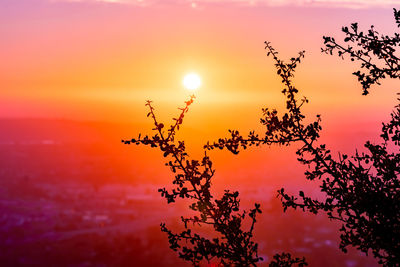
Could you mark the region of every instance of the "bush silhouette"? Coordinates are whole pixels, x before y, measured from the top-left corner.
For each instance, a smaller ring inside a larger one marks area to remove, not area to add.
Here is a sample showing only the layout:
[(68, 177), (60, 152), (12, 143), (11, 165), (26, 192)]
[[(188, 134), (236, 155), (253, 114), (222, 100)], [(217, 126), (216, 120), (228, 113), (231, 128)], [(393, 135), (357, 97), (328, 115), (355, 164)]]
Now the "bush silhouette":
[[(226, 191), (221, 199), (214, 199), (210, 191), (212, 178), (215, 172), (212, 167), (212, 163), (206, 153), (201, 160), (190, 159), (186, 151), (184, 141), (175, 140), (175, 135), (182, 123), (185, 114), (194, 100), (193, 95), (185, 104), (175, 122), (166, 132), (164, 124), (158, 122), (150, 100), (146, 104), (149, 109), (148, 117), (151, 117), (154, 123), (156, 134), (150, 137), (146, 136), (123, 142), (127, 144), (143, 144), (160, 149), (164, 156), (170, 160), (166, 163), (175, 175), (173, 183), (175, 187), (171, 192), (163, 188), (158, 190), (168, 203), (175, 202), (176, 198), (186, 198), (192, 200), (190, 209), (197, 212), (197, 216), (186, 218), (181, 218), (185, 228), (183, 232), (176, 234), (169, 230), (163, 222), (160, 229), (167, 233), (171, 249), (179, 252), (179, 257), (190, 262), (194, 265), (198, 265), (203, 260), (211, 261), (215, 257), (219, 259), (222, 264), (234, 264), (246, 266), (253, 265), (261, 259), (257, 253), (258, 245), (252, 241), (254, 225), (256, 221), (256, 214), (261, 212), (259, 204), (255, 204), (255, 208), (247, 212), (239, 212), (239, 192)], [(190, 225), (211, 225), (221, 238), (206, 239), (190, 229)], [(242, 221), (247, 217), (251, 218), (251, 226), (247, 231), (242, 229)]]
[[(325, 200), (317, 200), (307, 196), (301, 190), (297, 196), (288, 195), (283, 188), (277, 191), (285, 211), (289, 208), (299, 209), (313, 213), (323, 212), (331, 219), (341, 221), (340, 236), (340, 247), (345, 253), (348, 246), (352, 246), (367, 254), (371, 252), (382, 265), (389, 266), (398, 266), (400, 262), (400, 186), (399, 182), (400, 162), (399, 146), (400, 138), (400, 106), (396, 106), (389, 123), (383, 124), (380, 144), (365, 143), (366, 152), (356, 153), (350, 156), (342, 154), (335, 158), (325, 144), (319, 143), (321, 128), (321, 117), (317, 114), (313, 123), (307, 123), (301, 107), (308, 102), (307, 98), (298, 98), (299, 91), (292, 82), (296, 68), (304, 56), (304, 50), (286, 63), (280, 59), (275, 49), (266, 41), (267, 55), (272, 57), (284, 87), (282, 92), (286, 99), (286, 112), (280, 117), (277, 110), (266, 108), (262, 110), (264, 116), (259, 120), (265, 128), (265, 133), (261, 135), (252, 130), (245, 136), (235, 130), (229, 131), (230, 136), (205, 145), (205, 150), (216, 149), (226, 149), (235, 154), (252, 146), (301, 144), (296, 153), (300, 163), (309, 167), (304, 176), (309, 180), (320, 180), (320, 191), (325, 194)], [(175, 140), (175, 136), (183, 122), (184, 117), (194, 100), (193, 95), (185, 104), (175, 122), (167, 130), (165, 125), (157, 121), (155, 111), (150, 100), (145, 104), (149, 109), (148, 115), (153, 121), (156, 134), (122, 141), (126, 144), (148, 145), (161, 151), (175, 177), (173, 181), (174, 187), (171, 192), (163, 188), (158, 190), (168, 203), (175, 202), (177, 198), (185, 198), (192, 201), (189, 208), (199, 215), (180, 218), (186, 230), (175, 234), (162, 223), (161, 230), (167, 233), (171, 249), (178, 251), (179, 257), (197, 266), (204, 260), (210, 262), (217, 259), (221, 265), (254, 266), (263, 259), (258, 256), (258, 245), (252, 240), (257, 214), (261, 213), (260, 204), (255, 204), (254, 208), (247, 211), (240, 210), (239, 192), (226, 190), (221, 199), (215, 199), (211, 193), (212, 179), (215, 172), (211, 161), (206, 152), (203, 158), (198, 160), (192, 159), (186, 151), (184, 141)], [(373, 27), (365, 34), (359, 31), (357, 23), (353, 23), (350, 28), (342, 27), (345, 37), (344, 42), (354, 44), (346, 47), (338, 43), (331, 37), (324, 37), (325, 48), (321, 50), (332, 55), (335, 53), (342, 58), (349, 56), (351, 60), (361, 62), (360, 69), (354, 72), (362, 86), (364, 95), (368, 94), (370, 87), (387, 77), (400, 78), (399, 59), (395, 54), (395, 47), (400, 44), (399, 33), (392, 37), (379, 35)], [(306, 266), (305, 258), (295, 258), (286, 252), (274, 256), (269, 266)], [(209, 239), (195, 232), (195, 228), (202, 225), (212, 227), (216, 237)], [(396, 24), (400, 27), (400, 12), (394, 9)], [(249, 229), (244, 229), (244, 220), (250, 220)]]
[[(263, 259), (257, 255), (258, 245), (252, 239), (257, 214), (261, 213), (260, 204), (255, 204), (254, 208), (247, 211), (240, 211), (239, 192), (226, 190), (221, 199), (215, 199), (210, 191), (214, 172), (212, 162), (205, 152), (203, 159), (197, 160), (191, 159), (186, 151), (185, 142), (174, 139), (176, 134), (183, 122), (184, 117), (195, 97), (191, 96), (183, 108), (173, 124), (165, 131), (165, 125), (157, 120), (151, 101), (147, 101), (146, 105), (149, 109), (147, 116), (152, 119), (155, 127), (153, 129), (156, 133), (152, 136), (141, 136), (128, 140), (121, 140), (126, 144), (146, 145), (160, 149), (164, 157), (169, 159), (166, 164), (176, 176), (173, 182), (175, 188), (169, 191), (164, 188), (158, 190), (168, 203), (175, 202), (177, 198), (189, 198), (192, 202), (189, 208), (199, 214), (192, 217), (181, 217), (185, 230), (179, 233), (174, 233), (166, 227), (165, 223), (161, 223), (161, 230), (167, 233), (171, 249), (179, 252), (179, 257), (197, 266), (204, 260), (208, 262), (217, 259), (221, 265), (248, 266), (254, 266)], [(301, 266), (306, 265), (304, 259), (288, 257), (287, 253), (275, 255), (275, 262), (290, 265), (297, 263)], [(192, 229), (191, 226), (211, 225), (215, 232), (215, 237), (211, 239), (203, 237)], [(246, 219), (250, 220), (250, 228), (245, 230), (243, 224)]]
[[(396, 106), (390, 122), (383, 124), (381, 137), (383, 142), (377, 144), (367, 141), (364, 145), (367, 151), (349, 156), (344, 153), (335, 158), (325, 144), (318, 143), (321, 129), (321, 120), (319, 114), (313, 123), (304, 124), (305, 116), (300, 108), (309, 101), (305, 98), (299, 100), (298, 91), (292, 81), (294, 70), (300, 60), (293, 58), (287, 65), (278, 58), (278, 53), (266, 42), (266, 49), (276, 62), (277, 72), (286, 88), (282, 92), (286, 97), (286, 113), (279, 118), (277, 110), (264, 109), (261, 123), (266, 129), (265, 135), (261, 136), (252, 131), (247, 136), (243, 136), (237, 131), (231, 131), (231, 136), (206, 145), (206, 149), (225, 148), (237, 155), (241, 149), (260, 144), (269, 145), (277, 143), (284, 145), (295, 143), (302, 144), (297, 151), (298, 161), (309, 167), (305, 174), (306, 180), (320, 180), (320, 190), (326, 195), (323, 201), (306, 196), (302, 190), (297, 197), (287, 194), (283, 188), (277, 191), (285, 210), (289, 208), (299, 209), (313, 213), (324, 212), (331, 219), (341, 221), (340, 236), (340, 247), (345, 253), (348, 246), (352, 246), (367, 254), (371, 252), (383, 266), (400, 266), (400, 183), (399, 179), (400, 167), (400, 105)], [(364, 95), (368, 94), (370, 87), (386, 77), (400, 78), (400, 60), (395, 54), (395, 47), (400, 44), (399, 33), (393, 37), (381, 36), (371, 27), (367, 34), (359, 31), (357, 23), (353, 23), (350, 30), (346, 27), (341, 28), (346, 36), (344, 41), (354, 43), (345, 47), (336, 42), (333, 37), (324, 37), (325, 47), (322, 51), (331, 54), (336, 53), (343, 58), (348, 55), (352, 61), (357, 60), (361, 62), (360, 70), (354, 72), (362, 86)], [(400, 11), (394, 10), (395, 21), (400, 28)]]

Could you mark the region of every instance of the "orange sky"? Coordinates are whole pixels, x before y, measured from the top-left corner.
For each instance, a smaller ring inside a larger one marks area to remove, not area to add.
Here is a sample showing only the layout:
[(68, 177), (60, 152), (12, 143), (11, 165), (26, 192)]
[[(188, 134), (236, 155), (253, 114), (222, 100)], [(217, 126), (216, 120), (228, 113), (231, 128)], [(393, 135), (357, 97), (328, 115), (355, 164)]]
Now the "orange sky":
[(374, 89), (369, 97), (362, 97), (360, 87), (351, 73), (357, 65), (321, 53), (322, 35), (332, 35), (340, 39), (340, 27), (358, 20), (366, 30), (371, 23), (384, 33), (392, 33), (395, 29), (391, 8), (393, 1), (324, 0), (320, 1), (173, 1), (92, 1), (6, 0), (0, 3), (0, 117), (38, 117), (140, 123), (146, 122), (144, 101), (152, 98), (165, 118), (171, 117), (179, 104), (190, 94), (180, 84), (185, 73), (193, 70), (202, 76), (204, 86), (196, 93), (197, 99), (187, 123), (187, 127), (210, 128), (218, 132), (230, 127), (250, 127), (257, 124), (261, 108), (267, 106), (282, 107), (281, 86), (275, 72), (272, 60), (266, 56), (263, 43), (267, 39), (280, 51), (283, 58), (289, 58), (300, 50), (306, 50), (306, 58), (298, 70), (296, 81), (299, 88), (311, 101), (307, 109), (310, 114), (321, 113), (332, 123), (350, 123), (360, 120), (378, 122), (387, 117), (395, 102), (396, 87), (393, 81), (385, 82), (382, 87)]
[[(153, 125), (147, 115), (146, 100), (153, 100), (159, 120), (166, 124), (179, 114), (178, 109), (191, 93), (182, 86), (182, 79), (187, 72), (197, 72), (202, 78), (202, 84), (178, 134), (176, 139), (184, 140), (191, 159), (199, 159), (204, 155), (203, 144), (227, 135), (227, 129), (237, 129), (246, 132), (254, 129), (262, 133), (259, 121), (262, 107), (274, 107), (283, 112), (285, 102), (281, 92), (283, 87), (276, 73), (273, 60), (266, 55), (263, 41), (270, 41), (284, 60), (296, 56), (298, 51), (306, 49), (306, 57), (298, 67), (294, 81), (302, 96), (307, 96), (311, 102), (303, 108), (311, 121), (317, 113), (322, 115), (321, 143), (326, 143), (336, 158), (337, 151), (354, 154), (355, 149), (362, 150), (366, 140), (377, 140), (382, 121), (387, 121), (393, 108), (397, 103), (398, 81), (384, 81), (381, 86), (374, 86), (369, 96), (362, 96), (362, 88), (351, 73), (358, 68), (358, 64), (321, 53), (322, 35), (335, 36), (337, 40), (342, 40), (341, 27), (357, 21), (364, 30), (373, 24), (380, 33), (391, 34), (398, 29), (394, 21), (392, 7), (399, 6), (400, 0), (0, 0), (0, 144), (4, 148), (2, 152), (3, 176), (12, 184), (19, 179), (36, 189), (36, 180), (57, 184), (79, 181), (90, 182), (97, 187), (108, 183), (138, 185), (156, 184), (163, 187), (173, 181), (173, 176), (159, 151), (142, 146), (124, 145), (120, 140), (150, 133)], [(315, 193), (316, 183), (307, 183), (304, 178), (304, 167), (296, 160), (296, 144), (283, 149), (277, 146), (252, 148), (235, 155), (225, 150), (208, 152), (216, 169), (212, 190), (219, 195), (226, 189), (239, 189), (244, 202), (259, 198), (267, 215), (269, 202), (275, 195), (275, 190), (283, 186), (290, 191), (306, 190)], [(294, 217), (287, 217), (294, 226), (298, 227), (299, 221)], [(40, 206), (47, 207), (44, 203), (40, 197)], [(282, 222), (271, 217), (276, 224)]]

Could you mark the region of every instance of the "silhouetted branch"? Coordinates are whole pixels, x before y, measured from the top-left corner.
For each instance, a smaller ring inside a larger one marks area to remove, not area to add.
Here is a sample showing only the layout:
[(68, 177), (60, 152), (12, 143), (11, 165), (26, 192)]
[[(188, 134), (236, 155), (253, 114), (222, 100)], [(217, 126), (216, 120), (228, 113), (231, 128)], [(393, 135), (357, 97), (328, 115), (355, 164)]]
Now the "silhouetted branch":
[[(277, 71), (285, 87), (282, 92), (286, 98), (286, 113), (279, 118), (277, 110), (263, 109), (263, 116), (260, 121), (265, 128), (265, 134), (261, 137), (253, 131), (249, 133), (249, 138), (242, 137), (238, 131), (230, 130), (231, 137), (219, 140), (212, 145), (208, 144), (204, 147), (208, 149), (225, 148), (236, 154), (250, 146), (297, 143), (301, 145), (296, 152), (299, 162), (309, 167), (304, 176), (309, 180), (317, 180), (321, 182), (320, 189), (325, 195), (325, 200), (317, 200), (307, 196), (301, 190), (297, 197), (288, 195), (283, 188), (277, 191), (285, 211), (288, 207), (314, 213), (325, 212), (329, 218), (342, 222), (340, 247), (345, 253), (347, 245), (353, 246), (365, 253), (371, 252), (384, 266), (393, 266), (400, 263), (400, 182), (398, 178), (400, 171), (400, 153), (398, 153), (400, 136), (400, 106), (392, 113), (392, 120), (387, 124), (383, 124), (382, 133), (383, 142), (377, 145), (367, 141), (365, 147), (367, 151), (361, 153), (357, 152), (351, 157), (340, 153), (338, 158), (334, 158), (325, 144), (317, 144), (321, 127), (319, 114), (314, 122), (308, 124), (304, 122), (305, 117), (300, 108), (308, 101), (304, 98), (299, 101), (297, 97), (298, 91), (291, 81), (295, 68), (303, 56), (302, 51), (297, 58), (292, 58), (289, 63), (285, 63), (279, 59), (275, 50), (266, 42), (267, 54), (273, 57)], [(393, 50), (383, 46), (389, 54)], [(398, 73), (389, 65), (394, 73)], [(390, 146), (395, 148), (391, 150)]]
[[(359, 30), (358, 23), (352, 23), (350, 27), (342, 27), (342, 30), (345, 34), (344, 42), (350, 42), (354, 44), (354, 47), (350, 45), (346, 47), (336, 42), (335, 38), (331, 37), (323, 37), (325, 46), (322, 51), (331, 55), (336, 51), (338, 56), (342, 58), (346, 55), (350, 56), (351, 61), (357, 60), (361, 62), (360, 69), (352, 73), (357, 77), (363, 88), (363, 95), (367, 95), (369, 92), (369, 88), (374, 84), (380, 84), (380, 80), (387, 77), (394, 78), (400, 78), (400, 58), (395, 55), (395, 47), (400, 45), (400, 37), (399, 33), (395, 33), (393, 37), (382, 35), (380, 36), (373, 26), (365, 33)], [(399, 27), (400, 17), (400, 11), (394, 10), (394, 14), (396, 22)]]
[[(296, 67), (304, 56), (304, 50), (286, 63), (278, 58), (278, 52), (266, 41), (267, 54), (273, 58), (284, 88), (282, 92), (286, 99), (286, 113), (279, 117), (277, 110), (265, 108), (260, 122), (266, 128), (263, 136), (252, 131), (246, 137), (234, 130), (230, 130), (230, 137), (220, 139), (216, 142), (206, 144), (205, 149), (226, 148), (235, 154), (252, 146), (301, 144), (296, 152), (299, 162), (309, 167), (304, 176), (309, 180), (320, 180), (320, 191), (325, 194), (325, 200), (317, 200), (307, 196), (301, 190), (297, 197), (288, 195), (283, 188), (277, 191), (285, 210), (289, 208), (299, 209), (313, 213), (325, 212), (330, 219), (342, 222), (340, 248), (346, 253), (346, 246), (353, 246), (365, 253), (371, 252), (384, 266), (396, 266), (400, 261), (400, 185), (399, 179), (400, 167), (399, 141), (400, 137), (400, 105), (392, 114), (392, 120), (383, 126), (381, 135), (383, 142), (379, 144), (365, 143), (366, 152), (357, 152), (352, 156), (341, 154), (335, 158), (325, 144), (318, 144), (321, 128), (319, 114), (312, 123), (306, 123), (302, 108), (309, 101), (305, 98), (298, 98), (298, 91), (292, 81)], [(215, 172), (211, 161), (206, 153), (201, 160), (190, 159), (183, 141), (175, 141), (175, 134), (182, 123), (184, 116), (193, 100), (192, 96), (165, 134), (163, 124), (158, 122), (150, 101), (146, 104), (149, 109), (148, 115), (154, 122), (156, 134), (122, 142), (127, 143), (141, 144), (159, 148), (165, 157), (171, 158), (167, 164), (175, 175), (174, 188), (171, 192), (163, 188), (159, 190), (169, 203), (175, 201), (177, 197), (194, 200), (190, 208), (199, 215), (181, 219), (186, 229), (178, 234), (171, 232), (163, 223), (160, 228), (168, 234), (171, 249), (179, 252), (180, 257), (197, 265), (203, 260), (210, 261), (217, 257), (222, 265), (253, 266), (262, 259), (257, 255), (258, 246), (252, 240), (256, 214), (261, 212), (259, 203), (249, 211), (239, 212), (239, 193), (226, 191), (221, 199), (214, 199), (210, 192), (212, 178)], [(365, 34), (358, 30), (358, 23), (353, 23), (350, 28), (344, 26), (342, 30), (346, 34), (345, 42), (352, 42), (356, 47), (339, 45), (333, 37), (324, 37), (325, 48), (323, 52), (333, 54), (336, 50), (339, 57), (349, 56), (352, 61), (361, 61), (360, 70), (354, 72), (363, 87), (363, 94), (368, 94), (370, 86), (387, 77), (400, 78), (400, 62), (395, 49), (400, 43), (400, 35), (395, 33), (394, 37), (380, 35), (373, 27)], [(269, 266), (306, 265), (304, 259), (292, 258), (290, 254), (285, 253), (275, 255)], [(212, 226), (219, 237), (208, 239), (195, 233), (189, 228), (189, 224)], [(249, 231), (243, 231), (243, 221), (247, 216), (251, 221)], [(394, 10), (395, 21), (400, 28), (400, 11)]]
[[(147, 101), (146, 105), (149, 109), (148, 117), (152, 118), (156, 133), (152, 136), (141, 136), (128, 140), (122, 140), (126, 144), (141, 144), (159, 148), (165, 157), (171, 158), (166, 165), (175, 173), (174, 187), (171, 192), (163, 188), (158, 190), (168, 203), (175, 202), (177, 197), (195, 200), (188, 208), (199, 213), (197, 215), (189, 218), (181, 217), (185, 230), (180, 233), (174, 233), (167, 228), (165, 224), (161, 224), (161, 230), (167, 233), (171, 249), (178, 251), (181, 258), (191, 262), (196, 266), (203, 260), (210, 261), (214, 258), (218, 258), (223, 265), (253, 266), (262, 259), (257, 253), (258, 245), (252, 240), (254, 227), (256, 220), (256, 214), (261, 212), (259, 204), (255, 204), (255, 208), (248, 211), (239, 212), (239, 193), (226, 190), (221, 199), (214, 199), (210, 191), (212, 178), (215, 172), (212, 167), (212, 163), (206, 153), (201, 160), (192, 160), (186, 152), (184, 141), (175, 141), (175, 135), (183, 121), (184, 116), (193, 102), (194, 95), (185, 104), (178, 117), (174, 119), (175, 123), (169, 127), (167, 135), (164, 131), (164, 124), (158, 122), (151, 101)], [(220, 238), (207, 239), (194, 232), (189, 228), (190, 224), (194, 226), (211, 225)], [(251, 223), (248, 231), (243, 230), (243, 220), (250, 217)]]
[(287, 253), (283, 253), (281, 254), (277, 254), (273, 256), (273, 261), (271, 262), (269, 266), (272, 267), (289, 267), (295, 264), (300, 267), (308, 266), (308, 264), (306, 262), (304, 257), (302, 258), (292, 258), (291, 254)]

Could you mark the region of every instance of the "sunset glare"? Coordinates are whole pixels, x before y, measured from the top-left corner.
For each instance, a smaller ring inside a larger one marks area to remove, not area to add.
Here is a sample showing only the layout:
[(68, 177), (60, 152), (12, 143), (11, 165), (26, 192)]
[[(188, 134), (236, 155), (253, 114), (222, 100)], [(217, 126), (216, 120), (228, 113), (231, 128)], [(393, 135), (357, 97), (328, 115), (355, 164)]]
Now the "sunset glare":
[[(400, 10), (400, 0), (0, 0), (0, 187), (0, 263), (0, 267), (29, 266), (97, 266), (112, 267), (125, 266), (174, 267), (206, 266), (381, 267), (375, 254), (400, 253), (400, 203), (400, 98)], [(304, 259), (308, 265), (274, 265), (277, 260)], [(358, 224), (370, 228), (351, 230), (349, 226)], [(365, 246), (379, 244), (386, 250)], [(374, 181), (381, 187), (371, 187)]]
[(185, 76), (183, 80), (183, 84), (186, 89), (193, 91), (198, 89), (201, 85), (201, 79), (199, 75), (195, 73), (190, 73), (186, 75)]

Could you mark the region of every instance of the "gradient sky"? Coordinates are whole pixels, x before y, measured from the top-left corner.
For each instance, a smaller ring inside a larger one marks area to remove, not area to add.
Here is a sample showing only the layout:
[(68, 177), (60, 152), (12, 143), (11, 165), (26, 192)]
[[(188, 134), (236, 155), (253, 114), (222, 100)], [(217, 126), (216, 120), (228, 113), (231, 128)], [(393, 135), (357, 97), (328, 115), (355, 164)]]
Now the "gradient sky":
[(1, 0), (0, 5), (0, 110), (0, 118), (36, 117), (140, 123), (146, 122), (144, 101), (151, 98), (167, 119), (175, 112), (177, 105), (187, 98), (189, 94), (182, 86), (181, 81), (186, 72), (195, 71), (202, 76), (204, 86), (196, 93), (197, 99), (188, 122), (189, 127), (201, 127), (220, 125), (221, 131), (233, 126), (246, 127), (257, 124), (261, 108), (268, 106), (282, 107), (281, 86), (271, 59), (266, 56), (263, 43), (268, 39), (284, 58), (290, 58), (301, 50), (306, 50), (306, 58), (299, 67), (295, 81), (301, 92), (311, 100), (306, 112), (323, 114), (330, 121), (350, 124), (355, 121), (378, 122), (386, 118), (396, 102), (397, 83), (387, 80), (381, 87), (372, 89), (372, 94), (367, 97), (361, 96), (361, 88), (351, 74), (358, 65), (320, 53), (323, 34), (342, 39), (340, 27), (356, 21), (366, 30), (373, 23), (378, 31), (391, 35), (396, 29), (391, 8), (400, 6), (399, 0), (200, 0), (196, 1), (174, 0), (70, 0)]
[[(321, 143), (327, 144), (334, 158), (339, 152), (354, 154), (355, 149), (361, 151), (366, 140), (376, 141), (382, 122), (390, 119), (390, 112), (397, 103), (398, 81), (385, 80), (381, 86), (372, 86), (370, 95), (362, 96), (362, 88), (351, 73), (358, 68), (358, 63), (321, 53), (324, 34), (342, 41), (341, 27), (357, 21), (365, 31), (373, 23), (378, 31), (390, 35), (399, 30), (394, 21), (392, 7), (400, 8), (400, 0), (0, 0), (0, 179), (4, 203), (5, 219), (18, 225), (14, 230), (9, 222), (0, 234), (11, 242), (4, 255), (18, 255), (19, 263), (30, 263), (29, 255), (44, 255), (50, 259), (68, 258), (64, 244), (79, 245), (81, 253), (86, 241), (101, 250), (100, 254), (90, 251), (89, 256), (97, 260), (115, 256), (115, 248), (121, 247), (125, 252), (134, 251), (132, 260), (139, 254), (150, 261), (168, 248), (167, 241), (153, 238), (153, 229), (157, 229), (160, 222), (186, 214), (188, 201), (178, 201), (179, 205), (166, 207), (166, 201), (155, 196), (157, 188), (171, 188), (173, 176), (159, 150), (143, 146), (124, 145), (121, 140), (149, 133), (154, 126), (146, 115), (145, 100), (152, 99), (160, 122), (168, 123), (191, 93), (182, 87), (182, 79), (187, 72), (196, 72), (202, 77), (203, 85), (195, 94), (196, 98), (175, 140), (184, 140), (190, 159), (199, 159), (204, 155), (203, 144), (227, 135), (227, 129), (240, 129), (242, 133), (254, 129), (262, 133), (259, 121), (262, 107), (271, 107), (283, 111), (285, 104), (281, 91), (283, 87), (272, 60), (265, 54), (264, 41), (270, 41), (283, 59), (289, 59), (302, 50), (306, 50), (306, 57), (298, 67), (294, 81), (302, 96), (307, 96), (310, 101), (304, 108), (308, 120), (318, 113), (322, 115)], [(335, 264), (338, 259), (351, 259), (352, 255), (335, 252), (337, 241), (326, 236), (339, 236), (316, 217), (292, 216), (290, 212), (282, 216), (276, 196), (276, 190), (282, 187), (295, 194), (300, 190), (318, 197), (322, 196), (315, 183), (307, 183), (303, 175), (305, 167), (296, 160), (295, 145), (283, 148), (278, 146), (251, 148), (236, 156), (227, 151), (208, 151), (217, 172), (212, 181), (212, 195), (219, 198), (226, 189), (240, 191), (242, 208), (252, 202), (262, 203), (263, 214), (256, 229), (261, 252), (296, 246), (296, 257), (302, 257), (303, 252)], [(85, 217), (97, 218), (105, 213), (113, 224), (90, 229)], [(133, 241), (142, 247), (154, 247), (158, 253), (126, 249), (126, 244)], [(130, 237), (106, 253), (108, 241), (117, 242), (126, 233)], [(126, 199), (119, 189), (124, 184), (137, 187), (139, 191), (127, 191)], [(96, 231), (107, 238), (106, 243), (93, 238)], [(136, 237), (147, 237), (147, 241), (137, 241)], [(167, 224), (176, 230), (176, 221)], [(94, 185), (94, 190), (88, 188), (87, 183)], [(131, 226), (136, 230), (131, 238)], [(347, 260), (349, 266), (357, 261)], [(103, 193), (99, 190), (107, 183)]]

